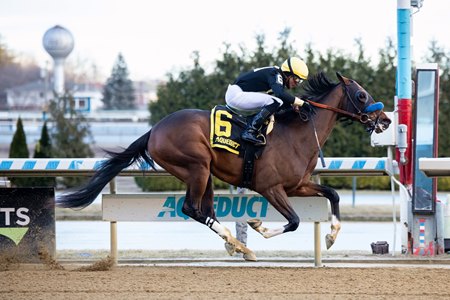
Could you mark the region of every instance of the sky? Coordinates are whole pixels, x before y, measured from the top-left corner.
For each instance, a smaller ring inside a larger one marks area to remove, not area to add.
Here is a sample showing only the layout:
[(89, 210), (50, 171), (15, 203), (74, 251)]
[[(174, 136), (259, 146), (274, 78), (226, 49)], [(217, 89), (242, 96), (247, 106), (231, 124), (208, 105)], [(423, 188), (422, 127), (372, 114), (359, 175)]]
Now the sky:
[[(353, 54), (356, 38), (361, 38), (368, 57), (378, 58), (378, 50), (385, 48), (388, 36), (397, 44), (397, 0), (308, 0), (277, 1), (259, 0), (149, 0), (0, 0), (0, 41), (16, 54), (34, 58), (41, 67), (52, 61), (42, 46), (42, 37), (47, 30), (56, 25), (63, 26), (73, 34), (75, 41), (75, 48), (68, 58), (69, 63), (83, 65), (96, 64), (99, 76), (108, 78), (119, 52), (123, 54), (132, 80), (163, 79), (167, 74), (192, 67), (192, 52), (199, 51), (201, 65), (208, 69), (224, 50), (224, 43), (229, 43), (236, 51), (239, 45), (243, 45), (250, 51), (254, 48), (256, 34), (264, 34), (269, 50), (276, 46), (278, 34), (287, 27), (291, 28), (290, 40), (301, 56), (307, 43), (311, 43), (316, 51), (324, 52), (328, 49), (337, 49)], [(422, 9), (413, 15), (413, 59), (419, 63), (423, 57), (432, 39), (436, 40), (440, 46), (450, 50), (450, 0), (424, 0)]]

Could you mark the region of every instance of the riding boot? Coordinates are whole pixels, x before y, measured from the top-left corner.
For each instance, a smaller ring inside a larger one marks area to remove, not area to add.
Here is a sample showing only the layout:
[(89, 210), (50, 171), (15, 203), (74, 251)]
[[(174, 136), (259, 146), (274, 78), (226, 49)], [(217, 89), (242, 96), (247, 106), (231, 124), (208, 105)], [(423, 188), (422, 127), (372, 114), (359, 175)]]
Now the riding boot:
[(261, 129), (266, 120), (271, 116), (273, 112), (266, 107), (263, 107), (260, 112), (256, 114), (243, 132), (241, 138), (246, 141), (252, 143), (256, 145), (265, 145), (266, 142), (264, 136), (260, 132)]

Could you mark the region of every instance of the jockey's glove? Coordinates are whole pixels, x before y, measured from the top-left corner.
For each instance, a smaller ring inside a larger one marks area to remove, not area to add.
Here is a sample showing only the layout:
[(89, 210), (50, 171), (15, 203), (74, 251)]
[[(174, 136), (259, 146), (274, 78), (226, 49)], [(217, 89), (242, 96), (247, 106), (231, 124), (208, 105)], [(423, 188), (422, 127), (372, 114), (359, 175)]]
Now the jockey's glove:
[(292, 105), (294, 106), (298, 106), (302, 107), (304, 105), (305, 101), (297, 97), (295, 97), (295, 99)]
[(306, 113), (309, 115), (314, 115), (315, 113), (314, 107), (308, 102), (301, 99), (297, 97), (296, 96), (294, 102), (292, 105), (294, 109), (296, 112), (300, 112), (300, 109), (299, 109), (301, 106), (301, 111)]

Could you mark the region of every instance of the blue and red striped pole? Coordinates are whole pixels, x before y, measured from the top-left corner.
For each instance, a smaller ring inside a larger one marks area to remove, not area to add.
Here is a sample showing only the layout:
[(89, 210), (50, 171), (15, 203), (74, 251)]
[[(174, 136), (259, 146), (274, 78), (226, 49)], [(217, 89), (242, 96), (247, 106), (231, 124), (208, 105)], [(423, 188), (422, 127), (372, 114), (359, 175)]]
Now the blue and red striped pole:
[[(411, 153), (412, 113), (412, 106), (411, 102), (412, 97), (411, 64), (411, 50), (410, 43), (411, 35), (410, 31), (411, 27), (410, 19), (411, 21), (410, 13), (411, 7), (410, 0), (397, 0), (397, 22), (398, 44), (398, 51), (397, 55), (398, 59), (396, 84), (397, 92), (397, 101), (398, 117), (399, 125), (404, 124), (408, 127), (407, 134), (407, 140), (408, 146), (405, 153), (405, 156), (407, 160), (405, 164), (399, 166), (400, 172), (400, 180), (404, 185), (412, 185), (412, 157)], [(399, 163), (400, 154), (397, 150), (396, 159)]]

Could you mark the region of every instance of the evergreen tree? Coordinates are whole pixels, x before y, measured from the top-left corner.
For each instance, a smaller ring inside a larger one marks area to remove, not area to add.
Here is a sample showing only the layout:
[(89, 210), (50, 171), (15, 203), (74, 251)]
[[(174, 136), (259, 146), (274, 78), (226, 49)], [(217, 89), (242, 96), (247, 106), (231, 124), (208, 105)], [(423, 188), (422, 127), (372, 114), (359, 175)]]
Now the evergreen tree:
[(34, 158), (51, 158), (52, 156), (52, 149), (50, 137), (48, 132), (47, 123), (45, 121), (41, 131), (41, 135), (40, 139), (36, 145), (34, 153)]
[(217, 96), (217, 90), (213, 88), (216, 85), (212, 81), (212, 77), (205, 75), (205, 71), (201, 66), (199, 62), (199, 56), (198, 52), (193, 52), (194, 66), (191, 70), (179, 72), (178, 79), (171, 75), (169, 77), (169, 81), (164, 85), (158, 87), (158, 101), (150, 103), (149, 108), (152, 113), (150, 122), (153, 124), (157, 122), (165, 116), (180, 109), (188, 108), (211, 109), (214, 105), (224, 101), (213, 97)]
[(118, 57), (112, 70), (111, 76), (108, 78), (103, 90), (103, 96), (102, 100), (104, 104), (104, 109), (119, 109), (117, 110), (131, 109), (135, 108), (135, 98), (134, 89), (132, 81), (128, 78), (129, 74), (127, 65), (121, 53), (119, 53)]
[(243, 71), (248, 71), (251, 69), (258, 68), (266, 66), (274, 65), (274, 57), (273, 53), (267, 51), (267, 47), (265, 42), (266, 38), (264, 34), (259, 34), (255, 37), (256, 41), (256, 48), (254, 52), (250, 57), (250, 59), (247, 64), (250, 65)]
[[(74, 104), (73, 95), (67, 94), (57, 100), (59, 101), (50, 101), (49, 110), (54, 128), (52, 136), (53, 146), (53, 153), (54, 157), (69, 158), (81, 158), (92, 157), (93, 153), (89, 145), (92, 139), (89, 125), (81, 113), (76, 112), (74, 109)], [(82, 183), (84, 179), (80, 177), (64, 177), (61, 183), (68, 187), (76, 186)]]
[[(52, 158), (52, 146), (50, 136), (48, 132), (47, 122), (44, 122), (41, 132), (41, 136), (35, 147), (34, 158)], [(52, 187), (56, 185), (56, 180), (52, 177), (37, 177), (35, 178), (30, 178), (30, 184), (33, 186), (48, 186)]]
[(230, 44), (225, 43), (223, 52), (221, 58), (217, 59), (215, 68), (212, 74), (210, 74), (210, 83), (211, 87), (214, 91), (213, 99), (219, 99), (220, 103), (221, 103), (226, 91), (228, 84), (232, 83), (239, 74), (245, 71), (245, 68), (248, 60), (248, 56), (244, 48), (240, 48), (240, 54), (232, 50)]
[(434, 40), (430, 43), (428, 56), (425, 58), (427, 62), (433, 63), (437, 63), (440, 70), (440, 76), (439, 107), (439, 135), (438, 139), (439, 143), (438, 155), (441, 157), (450, 157), (450, 136), (447, 131), (450, 127), (450, 121), (448, 117), (450, 114), (450, 52), (442, 47), (438, 45), (437, 41)]
[(373, 95), (378, 101), (382, 101), (385, 105), (385, 111), (394, 111), (394, 99), (396, 87), (396, 74), (397, 52), (394, 43), (391, 38), (387, 38), (385, 49), (379, 49), (379, 61), (377, 66), (373, 75), (374, 79), (373, 84)]
[[(27, 147), (26, 136), (24, 130), (22, 121), (20, 117), (19, 117), (16, 124), (16, 131), (14, 134), (12, 141), (10, 145), (9, 154), (9, 158), (29, 158), (29, 151)], [(28, 178), (18, 177), (14, 178), (9, 178), (9, 179), (13, 185), (19, 187), (23, 187), (28, 185)]]
[[(279, 33), (278, 42), (279, 40), (279, 48), (274, 51), (276, 55), (275, 58), (275, 62), (273, 62), (277, 65), (281, 65), (281, 63), (289, 57), (292, 56), (296, 55), (296, 52), (294, 48), (290, 42), (290, 37), (291, 29), (289, 28), (285, 28), (284, 30)], [(302, 60), (306, 58), (301, 56)]]

